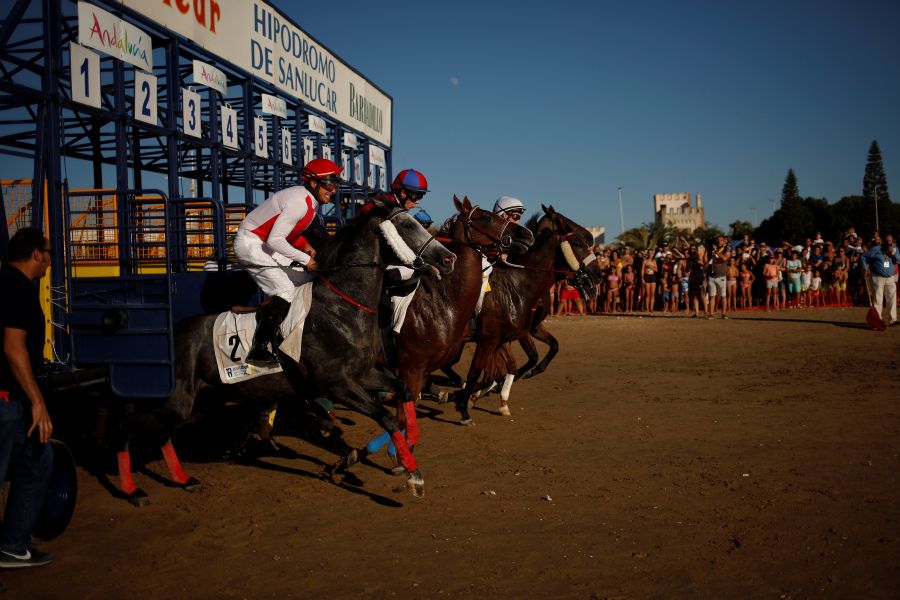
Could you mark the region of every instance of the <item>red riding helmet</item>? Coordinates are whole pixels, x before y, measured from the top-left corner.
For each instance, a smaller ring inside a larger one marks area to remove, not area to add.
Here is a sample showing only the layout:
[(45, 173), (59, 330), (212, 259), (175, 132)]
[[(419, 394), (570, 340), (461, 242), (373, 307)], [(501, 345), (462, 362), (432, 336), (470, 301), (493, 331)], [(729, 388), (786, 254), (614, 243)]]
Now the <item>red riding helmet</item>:
[(317, 180), (326, 182), (339, 183), (340, 181), (339, 175), (344, 169), (332, 161), (324, 158), (318, 158), (311, 161), (304, 166), (302, 173), (304, 184), (310, 180)]
[(391, 187), (393, 191), (398, 191), (402, 189), (423, 195), (428, 192), (428, 184), (426, 179), (423, 174), (413, 169), (407, 169), (400, 172), (395, 178)]

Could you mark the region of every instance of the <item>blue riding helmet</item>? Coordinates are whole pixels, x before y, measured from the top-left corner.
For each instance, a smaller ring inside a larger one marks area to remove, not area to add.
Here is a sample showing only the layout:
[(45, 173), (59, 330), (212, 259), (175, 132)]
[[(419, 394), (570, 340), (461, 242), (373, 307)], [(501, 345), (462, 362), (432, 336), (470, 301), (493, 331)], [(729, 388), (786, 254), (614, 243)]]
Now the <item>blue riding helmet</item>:
[(420, 209), (418, 212), (413, 215), (414, 217), (422, 226), (426, 228), (430, 227), (433, 223), (433, 219), (424, 209)]

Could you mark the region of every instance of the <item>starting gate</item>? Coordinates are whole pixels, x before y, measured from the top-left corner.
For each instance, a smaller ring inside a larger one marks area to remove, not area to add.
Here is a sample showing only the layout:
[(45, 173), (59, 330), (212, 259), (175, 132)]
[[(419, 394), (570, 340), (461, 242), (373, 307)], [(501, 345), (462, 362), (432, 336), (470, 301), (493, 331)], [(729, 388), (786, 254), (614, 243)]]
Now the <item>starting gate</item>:
[(48, 358), (69, 374), (101, 372), (115, 394), (124, 397), (166, 397), (174, 382), (173, 324), (181, 317), (226, 309), (230, 302), (248, 302), (257, 290), (244, 275), (230, 268), (231, 237), (243, 216), (258, 201), (278, 190), (299, 183), (303, 164), (316, 157), (328, 157), (345, 167), (336, 202), (321, 215), (332, 232), (373, 192), (386, 189), (390, 176), (392, 99), (265, 0), (176, 2), (136, 0), (7, 0), (8, 12), (0, 23), (0, 151), (10, 172), (0, 172), (0, 259), (10, 236), (23, 225), (40, 227), (52, 241), (53, 261), (42, 290), (48, 322)]

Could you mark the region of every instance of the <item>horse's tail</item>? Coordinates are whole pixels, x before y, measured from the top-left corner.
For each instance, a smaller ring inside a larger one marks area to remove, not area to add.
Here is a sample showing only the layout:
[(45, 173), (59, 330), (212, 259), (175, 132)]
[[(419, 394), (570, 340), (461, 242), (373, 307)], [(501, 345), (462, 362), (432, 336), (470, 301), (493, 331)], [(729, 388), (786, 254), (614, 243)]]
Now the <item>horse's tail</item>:
[(516, 362), (510, 350), (510, 344), (506, 343), (499, 347), (492, 355), (488, 361), (484, 372), (487, 380), (501, 382), (506, 378), (507, 374), (516, 372), (517, 366)]

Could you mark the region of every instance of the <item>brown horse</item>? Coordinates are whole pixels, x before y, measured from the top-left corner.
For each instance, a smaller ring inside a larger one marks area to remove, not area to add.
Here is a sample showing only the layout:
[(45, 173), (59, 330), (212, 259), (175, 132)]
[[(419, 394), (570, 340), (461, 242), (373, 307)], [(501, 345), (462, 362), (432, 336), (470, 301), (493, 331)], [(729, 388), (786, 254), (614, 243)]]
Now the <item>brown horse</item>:
[[(424, 386), (428, 374), (457, 356), (465, 340), (464, 336), (473, 316), (482, 286), (482, 256), (487, 252), (526, 252), (535, 239), (531, 231), (499, 215), (472, 205), (467, 197), (461, 202), (454, 196), (454, 204), (458, 212), (443, 228), (439, 239), (457, 258), (453, 272), (439, 280), (431, 278), (423, 279), (411, 302), (404, 322), (397, 338), (398, 348), (398, 372), (406, 387), (407, 394), (398, 415), (402, 422), (405, 417), (406, 441), (411, 450), (417, 444), (419, 435), (414, 405)], [(357, 450), (357, 457), (361, 459), (368, 453), (365, 448)]]
[(474, 402), (479, 392), (490, 385), (492, 381), (479, 381), (486, 367), (503, 345), (528, 335), (533, 327), (536, 307), (554, 283), (563, 278), (574, 278), (576, 286), (588, 297), (594, 289), (593, 281), (584, 268), (586, 258), (590, 260), (593, 237), (586, 229), (549, 207), (542, 206), (545, 214), (537, 223), (536, 241), (528, 251), (518, 256), (511, 256), (508, 262), (520, 267), (497, 265), (491, 276), (491, 292), (486, 294), (483, 309), (478, 318), (474, 340), (477, 345), (463, 388), (453, 395), (463, 425), (472, 423), (468, 410), (470, 402)]

